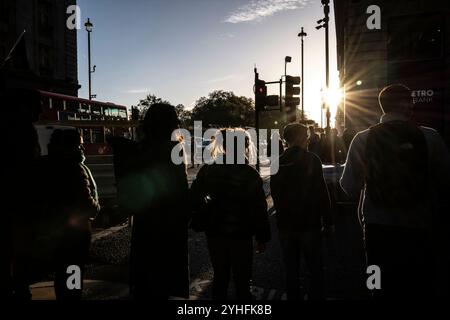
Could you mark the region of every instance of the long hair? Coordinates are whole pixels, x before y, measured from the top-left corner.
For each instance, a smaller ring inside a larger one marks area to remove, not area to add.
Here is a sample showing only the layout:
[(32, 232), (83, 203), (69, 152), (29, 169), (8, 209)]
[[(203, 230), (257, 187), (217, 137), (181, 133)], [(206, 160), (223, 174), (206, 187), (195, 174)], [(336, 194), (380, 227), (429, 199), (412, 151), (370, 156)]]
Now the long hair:
[[(256, 152), (250, 134), (246, 131), (240, 128), (228, 128), (218, 130), (215, 136), (212, 155), (214, 160), (219, 163), (221, 161), (226, 158), (227, 152), (227, 147), (232, 146), (233, 148), (232, 152), (234, 156), (233, 159), (233, 163), (237, 164), (239, 159), (244, 159), (246, 164), (253, 164), (256, 154)], [(233, 141), (229, 141), (229, 139), (233, 139)]]

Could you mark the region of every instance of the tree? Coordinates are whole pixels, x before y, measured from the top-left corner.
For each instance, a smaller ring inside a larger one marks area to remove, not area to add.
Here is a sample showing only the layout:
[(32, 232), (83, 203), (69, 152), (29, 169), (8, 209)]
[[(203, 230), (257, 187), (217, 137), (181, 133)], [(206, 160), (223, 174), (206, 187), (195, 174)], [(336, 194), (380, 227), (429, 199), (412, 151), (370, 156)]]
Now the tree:
[[(170, 101), (160, 98), (153, 94), (148, 94), (145, 98), (140, 100), (136, 108), (139, 110), (139, 118), (142, 119), (150, 106), (154, 104), (165, 104), (172, 105)], [(175, 108), (182, 127), (184, 128), (188, 128), (190, 124), (191, 120), (191, 112), (185, 109), (185, 106), (182, 104), (177, 104)]]
[(170, 104), (170, 102), (161, 98), (160, 98), (153, 94), (148, 94), (144, 99), (140, 100), (137, 106), (137, 109), (138, 107), (140, 113), (140, 117), (143, 118), (149, 107), (154, 104), (161, 103), (166, 104)]
[(202, 97), (196, 101), (195, 105), (192, 111), (192, 120), (203, 121), (203, 126), (224, 127), (235, 127), (254, 126), (254, 103), (252, 99), (241, 96), (237, 96), (232, 92), (218, 90), (211, 93), (206, 97)]
[(179, 119), (180, 121), (180, 126), (183, 128), (189, 128), (189, 127), (191, 124), (192, 116), (192, 112), (188, 110), (186, 110), (184, 105), (182, 104), (178, 104), (175, 108)]

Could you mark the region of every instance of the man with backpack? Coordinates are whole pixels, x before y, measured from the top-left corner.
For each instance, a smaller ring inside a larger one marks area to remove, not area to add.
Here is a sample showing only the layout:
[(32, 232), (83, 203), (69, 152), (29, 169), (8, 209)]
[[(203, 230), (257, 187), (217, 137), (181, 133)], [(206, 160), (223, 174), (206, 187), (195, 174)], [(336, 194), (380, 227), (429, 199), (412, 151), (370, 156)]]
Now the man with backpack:
[(286, 126), (284, 130), (284, 138), (288, 145), (288, 149), (279, 157), (279, 172), (271, 178), (271, 193), (276, 211), (277, 223), (286, 271), (287, 296), (288, 300), (301, 300), (303, 295), (300, 291), (300, 259), (302, 254), (311, 275), (311, 287), (308, 294), (309, 299), (323, 299), (323, 289), (324, 281), (322, 247), (322, 233), (332, 233), (333, 229), (330, 200), (322, 169), (322, 164), (318, 156), (306, 150), (307, 142), (307, 128), (303, 125), (295, 123)]
[(368, 266), (378, 266), (381, 272), (381, 289), (374, 292), (374, 297), (391, 298), (418, 298), (420, 294), (425, 295), (432, 294), (436, 257), (432, 252), (438, 248), (433, 244), (438, 242), (435, 237), (439, 233), (436, 227), (441, 219), (439, 215), (443, 211), (438, 206), (443, 204), (444, 192), (449, 190), (450, 173), (450, 157), (444, 142), (435, 130), (419, 126), (412, 121), (413, 105), (410, 91), (405, 85), (397, 84), (384, 88), (379, 95), (379, 101), (383, 114), (380, 123), (356, 135), (350, 146), (346, 166), (341, 179), (341, 186), (349, 195), (358, 196), (364, 190), (361, 207), (363, 215), (365, 240)]

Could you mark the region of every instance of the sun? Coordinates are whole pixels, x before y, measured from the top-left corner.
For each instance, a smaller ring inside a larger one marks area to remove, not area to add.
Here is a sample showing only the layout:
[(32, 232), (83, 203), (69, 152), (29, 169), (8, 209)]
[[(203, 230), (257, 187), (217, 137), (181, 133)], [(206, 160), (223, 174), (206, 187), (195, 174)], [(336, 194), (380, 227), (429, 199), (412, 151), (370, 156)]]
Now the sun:
[(326, 90), (325, 89), (323, 95), (324, 99), (324, 102), (330, 107), (330, 111), (332, 115), (335, 115), (337, 111), (338, 107), (341, 103), (343, 98), (343, 90), (339, 88), (335, 87), (334, 88), (330, 88)]

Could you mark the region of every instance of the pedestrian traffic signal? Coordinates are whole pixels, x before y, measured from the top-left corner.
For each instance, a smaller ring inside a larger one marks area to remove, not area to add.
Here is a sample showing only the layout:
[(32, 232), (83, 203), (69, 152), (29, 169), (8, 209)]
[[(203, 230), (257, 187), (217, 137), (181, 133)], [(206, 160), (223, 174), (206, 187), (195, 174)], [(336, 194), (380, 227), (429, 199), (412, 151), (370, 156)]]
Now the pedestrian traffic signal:
[(300, 77), (286, 76), (285, 85), (285, 97), (284, 101), (285, 111), (287, 115), (287, 122), (296, 122), (297, 118), (297, 106), (300, 105), (300, 97), (294, 97), (300, 95), (300, 87), (297, 85), (300, 85), (301, 81)]

